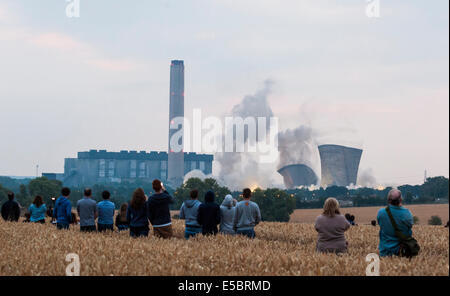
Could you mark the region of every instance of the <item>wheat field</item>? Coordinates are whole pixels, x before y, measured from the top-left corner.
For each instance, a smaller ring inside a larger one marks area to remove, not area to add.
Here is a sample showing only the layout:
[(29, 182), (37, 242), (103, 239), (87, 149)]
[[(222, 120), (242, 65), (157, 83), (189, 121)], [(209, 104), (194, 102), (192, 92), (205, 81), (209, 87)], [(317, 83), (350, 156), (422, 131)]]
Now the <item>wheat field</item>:
[[(290, 223), (263, 223), (256, 228), (258, 238), (252, 241), (246, 238), (219, 235), (215, 237), (198, 237), (187, 241), (183, 239), (184, 224), (182, 220), (173, 220), (175, 238), (168, 240), (162, 240), (151, 235), (147, 238), (131, 239), (127, 232), (119, 233), (80, 233), (78, 226), (71, 227), (70, 231), (59, 231), (48, 223), (44, 225), (0, 222), (0, 276), (42, 276), (47, 275), (64, 276), (67, 264), (65, 258), (68, 253), (77, 253), (80, 259), (80, 274), (84, 276), (135, 275), (264, 275), (311, 275), (315, 276), (332, 275), (346, 275), (364, 276), (367, 265), (365, 259), (368, 253), (377, 253), (378, 235), (378, 228), (364, 225), (353, 227), (346, 234), (349, 245), (349, 253), (344, 255), (321, 254), (315, 253), (315, 244), (317, 236), (312, 224)], [(388, 276), (405, 275), (449, 275), (449, 235), (448, 228), (434, 226), (414, 226), (414, 234), (423, 248), (419, 257), (410, 260), (403, 258), (381, 258), (380, 275)]]

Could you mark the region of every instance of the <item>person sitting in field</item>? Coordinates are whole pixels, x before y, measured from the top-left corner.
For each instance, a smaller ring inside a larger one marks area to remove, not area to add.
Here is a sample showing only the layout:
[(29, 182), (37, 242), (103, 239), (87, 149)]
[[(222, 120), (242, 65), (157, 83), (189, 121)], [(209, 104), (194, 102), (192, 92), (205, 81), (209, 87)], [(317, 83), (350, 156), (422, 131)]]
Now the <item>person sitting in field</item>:
[(220, 207), (221, 218), (220, 219), (220, 232), (224, 234), (229, 234), (234, 235), (235, 233), (233, 225), (234, 221), (234, 218), (236, 210), (233, 197), (229, 194), (227, 195), (226, 195)]
[(58, 230), (65, 229), (69, 229), (69, 224), (73, 223), (72, 208), (71, 203), (69, 200), (70, 192), (71, 192), (69, 188), (65, 187), (61, 189), (61, 196), (56, 200), (54, 209), (53, 216), (56, 220), (56, 225)]
[(351, 214), (349, 223), (353, 226), (357, 226), (357, 225), (355, 221), (355, 217), (356, 216), (352, 215)]
[(31, 219), (31, 214), (28, 212), (27, 212), (23, 215), (25, 216), (25, 220), (21, 221), (24, 223), (29, 223), (31, 222), (30, 217)]
[(182, 207), (181, 205), (179, 217), (185, 220), (185, 239), (188, 239), (202, 232), (202, 228), (199, 224), (197, 220), (199, 209), (201, 203), (198, 199), (198, 189), (193, 189), (190, 193), (190, 199), (183, 202)]
[(127, 209), (127, 221), (129, 221), (130, 236), (135, 237), (148, 236), (149, 230), (149, 223), (147, 213), (147, 209), (146, 196), (142, 188), (139, 188), (134, 191), (130, 204)]
[(217, 226), (220, 222), (220, 209), (219, 205), (215, 201), (215, 195), (213, 191), (208, 191), (205, 195), (205, 203), (200, 205), (197, 219), (198, 223), (202, 226), (202, 235), (215, 235), (219, 232)]
[(28, 210), (30, 214), (30, 221), (36, 223), (40, 223), (44, 224), (45, 222), (45, 217), (47, 209), (45, 203), (44, 205), (43, 199), (41, 196), (37, 195), (34, 200), (32, 204), (29, 206)]
[(98, 217), (97, 204), (92, 198), (92, 191), (89, 187), (84, 190), (84, 197), (77, 202), (77, 211), (80, 218), (80, 231), (85, 232), (92, 232), (97, 230), (96, 227), (95, 221)]
[(18, 222), (19, 221), (20, 213), (20, 207), (18, 203), (14, 199), (14, 192), (10, 192), (6, 195), (8, 195), (8, 201), (7, 201), (2, 205), (1, 212), (2, 218), (6, 221), (14, 222)]
[(325, 202), (322, 214), (315, 219), (315, 228), (318, 233), (318, 239), (316, 249), (319, 252), (323, 252), (342, 253), (347, 251), (348, 245), (344, 233), (349, 229), (351, 225), (344, 216), (340, 214), (338, 201), (334, 198), (328, 198)]
[[(380, 227), (379, 236), (379, 248), (380, 256), (388, 256), (399, 255), (400, 242), (395, 233), (394, 227), (385, 208), (383, 208), (378, 211), (377, 220)], [(410, 211), (402, 206), (402, 192), (396, 189), (392, 189), (388, 194), (388, 207), (400, 231), (405, 235), (410, 236), (412, 235), (413, 217)]]
[(166, 239), (171, 238), (173, 235), (171, 218), (169, 205), (174, 203), (174, 199), (165, 189), (160, 180), (156, 179), (152, 182), (152, 186), (155, 193), (148, 199), (147, 204), (148, 217), (153, 227), (154, 235)]
[(110, 195), (111, 195), (109, 191), (103, 191), (102, 194), (103, 201), (102, 201), (97, 204), (98, 220), (97, 222), (98, 226), (98, 232), (102, 232), (107, 230), (114, 231), (114, 223), (115, 205), (114, 203), (110, 201)]
[(123, 203), (120, 208), (119, 212), (116, 217), (115, 223), (117, 228), (118, 228), (119, 232), (124, 230), (128, 230), (129, 228), (129, 222), (127, 219), (127, 213), (128, 205), (127, 203)]
[(371, 223), (372, 226), (376, 226), (377, 224), (376, 220), (372, 220)]
[(259, 224), (262, 219), (261, 214), (259, 207), (256, 203), (251, 201), (251, 189), (247, 188), (243, 190), (243, 194), (244, 200), (237, 203), (236, 207), (236, 211), (233, 224), (234, 229), (238, 235), (243, 235), (253, 239), (256, 235), (254, 230), (255, 226)]

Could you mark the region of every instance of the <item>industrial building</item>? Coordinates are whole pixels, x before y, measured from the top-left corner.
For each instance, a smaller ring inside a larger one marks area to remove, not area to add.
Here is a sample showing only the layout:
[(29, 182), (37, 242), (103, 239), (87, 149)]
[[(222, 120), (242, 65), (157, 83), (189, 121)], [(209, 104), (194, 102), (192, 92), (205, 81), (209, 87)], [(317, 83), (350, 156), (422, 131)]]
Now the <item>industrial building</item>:
[(321, 187), (334, 186), (348, 186), (352, 184), (356, 185), (359, 166), (360, 161), (363, 150), (354, 148), (337, 145), (322, 145), (318, 147), (321, 161)]
[[(104, 183), (118, 183), (138, 180), (151, 182), (155, 179), (159, 179), (166, 183), (168, 179), (168, 153), (164, 152), (152, 152), (148, 153), (144, 151), (139, 152), (135, 151), (131, 151), (109, 152), (105, 150), (91, 150), (87, 152), (79, 152), (77, 158), (65, 158), (64, 174), (43, 174), (45, 177), (62, 181), (67, 186), (73, 186), (77, 187), (82, 185), (87, 186)], [(190, 153), (183, 153), (184, 160), (181, 166), (184, 175), (193, 170), (199, 170), (207, 175), (212, 173), (212, 167), (213, 155)]]
[(302, 164), (293, 164), (291, 165), (285, 166), (277, 171), (283, 176), (284, 183), (287, 189), (293, 189), (300, 186), (305, 186), (316, 185), (318, 181), (317, 175), (311, 168), (306, 165)]

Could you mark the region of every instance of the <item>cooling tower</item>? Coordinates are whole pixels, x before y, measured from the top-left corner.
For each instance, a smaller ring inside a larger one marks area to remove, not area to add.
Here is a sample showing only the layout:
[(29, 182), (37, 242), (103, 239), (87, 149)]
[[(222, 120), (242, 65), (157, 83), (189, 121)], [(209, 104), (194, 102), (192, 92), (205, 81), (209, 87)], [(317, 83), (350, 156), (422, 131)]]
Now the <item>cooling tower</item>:
[(301, 186), (305, 186), (316, 185), (318, 181), (317, 175), (315, 173), (311, 168), (303, 164), (292, 164), (294, 165), (289, 165), (282, 168), (277, 171), (283, 176), (285, 187), (291, 189)]
[[(173, 60), (171, 64), (170, 75), (170, 96), (169, 119), (169, 139), (168, 162), (168, 174), (167, 178), (169, 183), (174, 187), (177, 187), (183, 183), (184, 169), (184, 152), (181, 147), (181, 151), (177, 151), (171, 144), (171, 139), (175, 134), (181, 130), (181, 126), (176, 129), (171, 129), (170, 126), (174, 119), (178, 117), (184, 118), (184, 62), (180, 60)], [(177, 143), (183, 147), (183, 139), (181, 135)]]
[(359, 165), (361, 156), (363, 151), (360, 149), (336, 145), (322, 145), (318, 147), (321, 161), (321, 169), (322, 173), (321, 184), (322, 187), (330, 186), (334, 185), (339, 186), (348, 186), (352, 184), (356, 185)]

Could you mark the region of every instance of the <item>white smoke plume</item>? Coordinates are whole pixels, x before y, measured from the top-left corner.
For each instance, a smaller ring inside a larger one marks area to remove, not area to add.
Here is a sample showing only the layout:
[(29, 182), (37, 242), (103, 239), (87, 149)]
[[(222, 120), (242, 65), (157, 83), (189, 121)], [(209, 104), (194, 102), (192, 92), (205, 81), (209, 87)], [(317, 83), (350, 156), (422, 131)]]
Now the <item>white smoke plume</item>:
[(366, 169), (360, 169), (358, 174), (357, 181), (358, 186), (367, 187), (371, 187), (373, 188), (377, 186), (377, 181), (375, 177), (374, 178), (373, 170), (370, 168)]
[[(219, 167), (218, 178), (219, 183), (224, 184), (231, 189), (236, 190), (241, 190), (245, 187), (253, 188), (258, 187), (265, 188), (273, 186), (276, 182), (281, 184), (280, 177), (277, 176), (276, 167), (276, 163), (259, 163), (259, 154), (254, 152), (225, 152), (223, 153), (216, 153), (215, 157), (216, 163)], [(254, 117), (257, 122), (257, 117), (267, 117), (266, 132), (269, 132), (269, 119), (274, 116), (267, 99), (272, 89), (273, 81), (266, 80), (262, 89), (257, 91), (255, 94), (245, 96), (243, 100), (232, 108), (230, 116), (243, 118)], [(244, 141), (247, 142), (247, 134), (245, 132)]]

